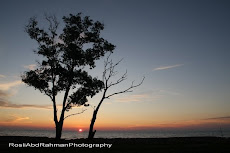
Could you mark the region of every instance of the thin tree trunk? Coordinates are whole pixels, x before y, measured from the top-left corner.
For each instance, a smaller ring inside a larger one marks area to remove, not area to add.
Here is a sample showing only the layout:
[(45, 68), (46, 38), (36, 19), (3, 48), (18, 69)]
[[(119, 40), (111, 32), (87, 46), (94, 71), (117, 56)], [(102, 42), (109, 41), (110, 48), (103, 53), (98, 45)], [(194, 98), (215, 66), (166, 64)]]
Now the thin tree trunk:
[(93, 130), (95, 121), (96, 119), (97, 112), (95, 109), (93, 115), (91, 122), (88, 136), (88, 139), (93, 139), (96, 132), (96, 130)]
[(97, 131), (92, 128), (94, 128), (94, 124), (96, 120), (97, 114), (100, 107), (105, 98), (105, 96), (107, 89), (105, 89), (101, 100), (100, 101), (96, 109), (94, 110), (93, 115), (90, 126), (89, 130), (88, 139), (93, 139), (96, 132)]

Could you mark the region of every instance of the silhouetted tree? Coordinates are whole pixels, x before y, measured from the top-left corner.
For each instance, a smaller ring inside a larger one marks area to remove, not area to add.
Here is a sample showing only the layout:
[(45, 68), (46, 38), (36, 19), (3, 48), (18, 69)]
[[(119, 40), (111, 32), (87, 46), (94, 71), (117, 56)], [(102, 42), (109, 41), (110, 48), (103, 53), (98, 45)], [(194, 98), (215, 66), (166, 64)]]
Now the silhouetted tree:
[[(38, 48), (35, 53), (42, 56), (43, 60), (37, 64), (37, 69), (25, 72), (22, 76), (22, 81), (28, 85), (33, 87), (48, 96), (51, 100), (53, 104), (53, 110), (54, 120), (56, 127), (56, 139), (60, 139), (62, 134), (62, 130), (65, 117), (65, 111), (69, 111), (72, 107), (76, 105), (78, 106), (83, 105), (88, 101), (87, 97), (92, 97), (101, 90), (104, 86), (103, 82), (91, 76), (86, 72), (86, 68), (91, 69), (95, 67), (95, 61), (101, 58), (107, 52), (111, 52), (114, 50), (115, 46), (100, 36), (100, 32), (104, 29), (104, 25), (98, 21), (94, 22), (89, 16), (82, 17), (81, 12), (76, 15), (63, 16), (63, 20), (65, 24), (62, 33), (58, 35), (57, 31), (59, 24), (57, 21), (55, 16), (45, 16), (49, 26), (46, 31), (38, 26), (38, 22), (35, 17), (30, 19), (28, 24), (24, 30), (29, 34), (30, 38), (36, 40), (38, 44)], [(56, 97), (60, 92), (64, 92), (61, 113), (58, 120), (57, 111)], [(73, 90), (73, 92), (69, 92)]]
[[(134, 80), (129, 87), (123, 90), (118, 91), (111, 94), (107, 94), (108, 90), (112, 87), (121, 83), (127, 79), (127, 70), (123, 75), (122, 74), (120, 78), (113, 82), (112, 80), (111, 82), (112, 76), (113, 78), (116, 74), (117, 76), (117, 70), (116, 72), (115, 68), (122, 60), (114, 64), (112, 60), (109, 59), (110, 55), (106, 58), (106, 59), (104, 63), (104, 68), (103, 77), (102, 75), (104, 85), (103, 89), (103, 93), (99, 103), (98, 104), (96, 108), (94, 108), (93, 114), (89, 128), (88, 139), (93, 139), (96, 132), (96, 130), (94, 130), (94, 126), (99, 109), (105, 99), (107, 99), (115, 95), (130, 92), (132, 92), (132, 89), (141, 85), (143, 82), (145, 78), (145, 76), (140, 83), (136, 84), (134, 84)], [(87, 106), (90, 106), (86, 104), (84, 104)]]

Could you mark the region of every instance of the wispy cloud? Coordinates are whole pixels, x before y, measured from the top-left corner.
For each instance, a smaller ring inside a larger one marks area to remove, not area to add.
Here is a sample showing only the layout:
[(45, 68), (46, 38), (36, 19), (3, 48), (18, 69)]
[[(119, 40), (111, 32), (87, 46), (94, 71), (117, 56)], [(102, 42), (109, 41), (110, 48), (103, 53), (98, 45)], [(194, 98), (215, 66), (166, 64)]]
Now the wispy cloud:
[(5, 75), (1, 75), (0, 73), (0, 78), (5, 78), (6, 76)]
[(213, 120), (226, 119), (230, 119), (230, 116), (221, 116), (221, 117), (207, 118), (203, 120)]
[[(28, 108), (43, 109), (51, 109), (54, 107), (51, 105), (41, 105), (25, 104), (16, 104), (9, 101), (9, 99), (12, 95), (9, 92), (0, 90), (0, 108), (10, 109), (10, 108), (14, 109), (15, 108), (20, 108), (20, 109), (24, 108)], [(56, 105), (59, 107), (62, 105)]]
[(19, 80), (16, 80), (16, 81), (5, 83), (0, 84), (0, 90), (9, 90), (11, 88), (19, 85), (23, 83)]
[(14, 121), (15, 122), (20, 121), (27, 120), (31, 119), (28, 117), (24, 117), (13, 115), (10, 116), (14, 118), (13, 122)]
[(31, 70), (35, 70), (36, 66), (35, 64), (32, 64), (23, 66), (25, 68)]
[(158, 67), (153, 69), (153, 71), (164, 70), (165, 70), (178, 67), (185, 65), (183, 64), (178, 64), (174, 65), (164, 66)]
[(0, 98), (0, 108), (31, 108), (46, 109), (52, 109), (52, 105), (37, 105), (23, 104), (14, 104), (5, 100)]
[(6, 116), (8, 117), (4, 119), (1, 123), (12, 123), (19, 122), (22, 123), (20, 122), (27, 123), (31, 123), (31, 119), (29, 117), (25, 116), (22, 116), (13, 114), (8, 116)]
[(170, 90), (166, 90), (160, 89), (158, 92), (164, 95), (168, 95), (177, 96), (181, 96), (182, 94), (178, 92)]
[(0, 99), (3, 98), (5, 98), (9, 96), (10, 95), (6, 92), (2, 90), (0, 90)]
[(118, 102), (137, 102), (142, 101), (150, 96), (146, 94), (139, 94), (137, 95), (133, 95), (129, 96), (126, 98), (119, 98), (115, 100)]
[(10, 97), (12, 97), (15, 93), (12, 92), (16, 92), (11, 88), (18, 86), (23, 83), (19, 80), (15, 80), (17, 81), (7, 82), (9, 83), (4, 83), (0, 84), (0, 108), (30, 108), (47, 109), (52, 109), (52, 105), (41, 105), (25, 104), (16, 104), (9, 101)]
[(0, 86), (0, 108), (4, 106), (7, 107), (12, 106), (9, 102), (9, 98), (15, 94), (16, 94), (18, 89), (16, 88), (12, 88), (18, 86), (23, 83), (19, 80), (15, 80), (17, 81), (14, 81), (6, 83), (1, 83)]

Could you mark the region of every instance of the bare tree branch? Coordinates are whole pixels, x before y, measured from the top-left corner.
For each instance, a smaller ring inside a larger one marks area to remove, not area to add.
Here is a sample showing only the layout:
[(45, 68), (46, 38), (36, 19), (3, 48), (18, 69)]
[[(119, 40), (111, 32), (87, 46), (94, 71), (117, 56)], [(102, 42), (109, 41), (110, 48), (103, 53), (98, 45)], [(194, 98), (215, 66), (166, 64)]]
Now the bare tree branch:
[(127, 79), (127, 69), (126, 72), (115, 82), (113, 83), (112, 81), (108, 86), (109, 89), (110, 87), (118, 84), (122, 82)]
[[(94, 110), (90, 126), (89, 130), (88, 139), (93, 139), (94, 136), (96, 132), (97, 131), (92, 129), (94, 129), (94, 125), (96, 120), (98, 111), (104, 100), (112, 96), (119, 94), (130, 92), (132, 92), (131, 88), (132, 89), (141, 85), (143, 82), (145, 78), (144, 76), (142, 80), (140, 83), (136, 84), (135, 85), (133, 80), (129, 88), (127, 88), (123, 90), (116, 92), (113, 93), (107, 96), (106, 95), (107, 92), (109, 88), (118, 84), (122, 82), (127, 79), (127, 69), (126, 71), (123, 75), (114, 82), (112, 81), (110, 82), (111, 79), (116, 75), (117, 75), (117, 71), (115, 71), (116, 66), (120, 63), (123, 59), (114, 64), (112, 60), (109, 60), (111, 54), (109, 54), (105, 60), (104, 63), (104, 71), (102, 77), (104, 84), (104, 89), (103, 94), (100, 100), (100, 101), (97, 106)], [(87, 106), (89, 106), (88, 104)]]
[(85, 109), (80, 112), (76, 113), (74, 113), (69, 115), (64, 118), (65, 119), (71, 116), (81, 114), (88, 109)]
[(59, 24), (59, 21), (58, 23), (57, 19), (55, 15), (50, 16), (52, 15), (47, 15), (45, 12), (45, 16), (44, 14), (46, 20), (49, 22), (49, 28), (48, 28), (51, 33), (53, 38), (55, 37), (57, 28), (58, 28)]
[[(130, 90), (141, 85), (143, 82), (145, 78), (144, 76), (142, 80), (139, 84), (134, 85), (134, 80), (132, 83), (130, 87), (122, 91), (118, 92), (116, 92), (105, 97), (106, 98), (108, 98), (115, 95), (129, 92), (132, 92), (132, 90)], [(115, 85), (121, 82), (122, 81), (118, 82), (117, 82), (112, 85)]]
[[(118, 62), (114, 64), (112, 60), (109, 60), (111, 54), (109, 54), (105, 60), (104, 62), (104, 66), (103, 79), (105, 86), (104, 92), (108, 92), (106, 91), (111, 87), (116, 85), (122, 82), (127, 79), (127, 69), (126, 71), (121, 77), (114, 82), (110, 82), (109, 84), (109, 82), (113, 76), (115, 76), (117, 73), (117, 71), (115, 71), (116, 66), (121, 63), (120, 62), (124, 59), (119, 60)], [(104, 98), (108, 98), (115, 95), (129, 92), (132, 92), (132, 90), (130, 90), (141, 85), (143, 82), (145, 78), (144, 76), (142, 80), (139, 84), (134, 84), (134, 80), (131, 84), (129, 88), (128, 86), (128, 88), (118, 92), (113, 93), (107, 96), (102, 97)]]

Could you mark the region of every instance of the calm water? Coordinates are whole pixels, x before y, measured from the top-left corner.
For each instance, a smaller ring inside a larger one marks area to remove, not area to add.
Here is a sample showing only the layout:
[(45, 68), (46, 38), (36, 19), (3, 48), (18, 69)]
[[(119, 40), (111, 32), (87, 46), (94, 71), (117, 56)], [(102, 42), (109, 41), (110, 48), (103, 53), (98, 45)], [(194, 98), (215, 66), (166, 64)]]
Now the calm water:
[[(215, 136), (219, 137), (223, 136), (226, 137), (230, 137), (230, 130), (222, 130), (222, 134), (220, 130), (160, 130), (144, 131), (139, 130), (137, 131), (97, 131), (96, 135), (94, 136), (97, 138), (155, 138), (176, 137), (185, 137), (206, 136)], [(19, 130), (11, 129), (0, 129), (0, 136), (31, 136), (44, 137), (48, 137), (52, 138), (55, 137), (55, 131), (49, 130), (27, 130), (17, 129)], [(63, 133), (62, 138), (66, 139), (87, 138), (87, 131), (80, 132), (72, 131), (63, 131)]]

